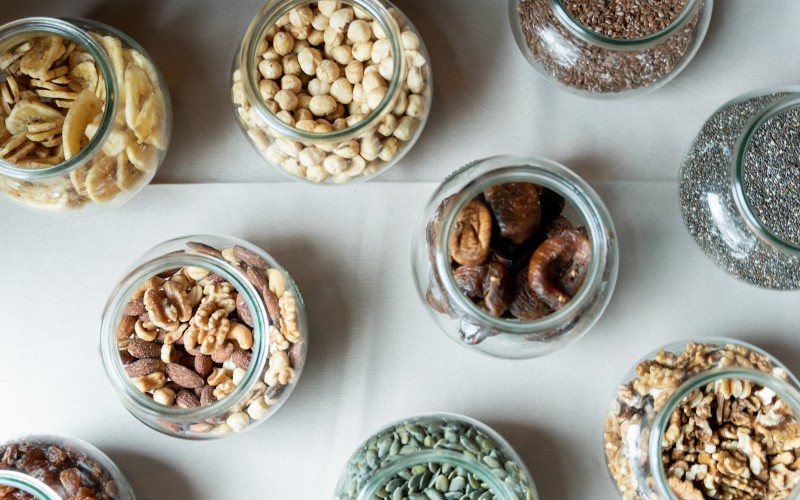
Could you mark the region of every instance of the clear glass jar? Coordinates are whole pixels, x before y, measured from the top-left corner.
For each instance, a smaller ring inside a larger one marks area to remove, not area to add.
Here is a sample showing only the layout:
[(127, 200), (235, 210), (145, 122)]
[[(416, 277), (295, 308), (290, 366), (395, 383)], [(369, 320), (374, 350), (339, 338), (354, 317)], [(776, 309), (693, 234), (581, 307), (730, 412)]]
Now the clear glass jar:
[[(414, 493), (425, 498), (498, 498), (513, 500), (531, 500), (539, 498), (533, 480), (521, 459), (506, 440), (485, 424), (465, 416), (445, 413), (413, 417), (387, 425), (370, 437), (353, 453), (341, 475), (334, 496), (337, 500), (382, 498), (391, 499), (415, 498)], [(465, 496), (454, 496), (457, 491)]]
[(70, 498), (94, 498), (98, 500), (134, 500), (135, 496), (130, 484), (117, 466), (101, 451), (90, 444), (76, 438), (48, 435), (33, 435), (11, 440), (0, 445), (0, 498), (19, 500), (27, 499), (44, 500), (66, 500)]
[[(169, 93), (164, 78), (145, 50), (127, 35), (107, 25), (92, 20), (37, 17), (13, 21), (0, 27), (0, 54), (5, 54), (6, 65), (1, 78), (8, 78), (3, 84), (15, 103), (0, 108), (0, 118), (5, 121), (0, 130), (0, 191), (25, 207), (60, 215), (85, 214), (120, 205), (132, 197), (153, 178), (166, 153), (170, 138), (172, 117)], [(31, 40), (54, 40), (61, 40), (43, 47), (44, 63), (33, 57), (23, 65), (26, 55), (40, 48), (35, 42), (32, 50), (23, 51)], [(41, 73), (48, 60), (52, 65), (46, 73)], [(24, 54), (16, 58), (7, 54), (14, 53)], [(51, 60), (56, 53), (63, 53), (56, 60)]]
[(703, 126), (684, 157), (681, 168), (680, 189), (681, 208), (684, 222), (691, 236), (709, 258), (722, 269), (741, 280), (762, 287), (776, 289), (800, 289), (800, 238), (796, 229), (800, 226), (800, 190), (796, 180), (800, 174), (800, 139), (797, 134), (797, 121), (800, 114), (800, 86), (759, 91), (741, 96), (720, 107)]
[[(305, 0), (270, 0), (251, 22), (234, 59), (232, 79), (232, 99), (237, 120), (249, 141), (266, 162), (291, 178), (318, 183), (339, 183), (372, 178), (396, 164), (413, 146), (426, 124), (432, 101), (433, 83), (427, 50), (417, 30), (406, 16), (386, 0), (348, 0), (338, 3), (338, 7), (355, 10), (355, 20), (368, 22), (375, 40), (361, 43), (365, 47), (370, 43), (373, 51), (346, 49), (334, 56), (334, 52), (343, 42), (349, 22), (337, 32), (332, 26), (317, 31), (314, 26), (324, 27), (330, 23), (315, 2)], [(322, 81), (315, 76), (316, 66), (302, 67), (298, 62), (309, 40), (314, 41), (322, 59), (330, 62), (339, 76), (335, 83), (317, 84), (312, 96), (329, 94), (334, 86), (352, 87), (352, 102), (346, 106), (348, 93), (334, 102), (338, 110), (325, 116), (308, 112), (313, 106), (310, 84)], [(267, 79), (259, 67), (268, 59), (276, 61), (273, 70), (281, 74), (280, 91), (291, 91), (290, 104), (277, 105), (279, 86)], [(291, 27), (293, 48), (283, 57), (275, 49), (276, 25)], [(312, 24), (297, 26), (291, 24), (299, 10), (307, 8), (315, 18)], [(379, 68), (381, 86), (374, 86), (374, 75), (367, 85), (370, 68)], [(359, 69), (349, 70), (353, 58), (362, 62), (363, 81), (358, 75)]]
[[(800, 385), (794, 375), (772, 355), (750, 344), (734, 339), (713, 338), (690, 342), (675, 342), (648, 354), (626, 375), (609, 407), (605, 422), (604, 438), (606, 463), (621, 496), (626, 499), (677, 499), (673, 490), (679, 487), (676, 467), (683, 469), (682, 481), (701, 483), (710, 487), (704, 492), (717, 491), (720, 496), (699, 496), (705, 498), (797, 498), (800, 489), (791, 486), (800, 482), (800, 463), (793, 458), (787, 465), (781, 465), (782, 443), (794, 440), (785, 447), (790, 453), (800, 445), (800, 426), (794, 416), (800, 415)], [(737, 477), (743, 485), (759, 479), (765, 489), (768, 482), (785, 488), (780, 491), (738, 488), (740, 496), (725, 496), (727, 486), (738, 487), (731, 477)], [(740, 401), (757, 398), (759, 402), (752, 410), (756, 417), (744, 415), (739, 420), (732, 414), (746, 407)], [(691, 442), (693, 430), (707, 433), (701, 446)], [(747, 472), (736, 471), (741, 458), (737, 453), (743, 453), (749, 463)], [(763, 473), (755, 463), (761, 451)], [(720, 471), (722, 479), (712, 483), (715, 472)], [(681, 498), (698, 498), (688, 491)], [(786, 432), (781, 439), (775, 435), (766, 433)], [(674, 463), (686, 456), (684, 464)], [(707, 455), (701, 458), (694, 448)], [(738, 423), (735, 427), (730, 425), (731, 418)], [(693, 419), (684, 423), (678, 417)], [(748, 446), (751, 440), (759, 445)]]
[[(544, 158), (499, 156), (473, 162), (452, 173), (431, 196), (415, 227), (412, 244), (412, 270), (418, 294), (435, 321), (446, 334), (461, 345), (493, 356), (505, 358), (528, 358), (546, 355), (581, 337), (596, 323), (610, 300), (616, 281), (618, 269), (618, 244), (614, 226), (606, 207), (589, 185), (566, 167)], [(493, 316), (479, 307), (460, 290), (455, 280), (448, 246), (451, 230), (460, 211), (487, 188), (510, 182), (531, 183), (550, 190), (563, 198), (566, 204), (562, 213), (575, 227), (584, 226), (589, 243), (591, 255), (586, 275), (579, 289), (563, 307), (538, 319), (524, 321)], [(431, 223), (437, 224), (440, 230), (428, 231)]]
[(221, 437), (251, 428), (274, 414), (289, 397), (301, 375), (305, 361), (308, 333), (304, 302), (295, 282), (285, 269), (263, 250), (247, 242), (227, 236), (200, 235), (178, 238), (160, 244), (138, 259), (113, 292), (104, 311), (101, 330), (101, 355), (108, 378), (126, 408), (143, 423), (165, 434), (188, 439), (203, 439)]
[[(512, 31), (520, 50), (531, 65), (551, 83), (572, 93), (595, 98), (618, 98), (631, 96), (654, 90), (665, 84), (685, 68), (700, 47), (709, 25), (714, 0), (686, 0), (684, 6), (669, 24), (654, 32), (642, 30), (629, 34), (620, 28), (616, 37), (610, 32), (598, 32), (588, 23), (595, 22), (598, 29), (603, 18), (575, 15), (567, 6), (581, 4), (570, 0), (508, 0)], [(644, 13), (636, 13), (636, 26), (644, 26)], [(617, 5), (608, 1), (606, 8)], [(653, 7), (653, 16), (658, 14)]]

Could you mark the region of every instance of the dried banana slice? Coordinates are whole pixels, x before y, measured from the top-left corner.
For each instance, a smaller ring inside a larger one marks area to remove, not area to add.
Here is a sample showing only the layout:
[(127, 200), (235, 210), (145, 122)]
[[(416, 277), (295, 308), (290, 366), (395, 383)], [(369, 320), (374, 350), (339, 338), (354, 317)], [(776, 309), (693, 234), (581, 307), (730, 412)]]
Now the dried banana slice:
[(86, 178), (89, 171), (89, 166), (84, 165), (74, 170), (69, 174), (72, 185), (74, 189), (79, 195), (83, 196), (87, 196), (86, 185)]
[(128, 159), (127, 155), (124, 152), (117, 157), (117, 165), (116, 176), (117, 185), (123, 190), (132, 190), (137, 186), (143, 174), (143, 172), (135, 167)]
[(65, 159), (69, 159), (78, 154), (81, 149), (88, 141), (85, 135), (85, 131), (89, 123), (94, 119), (96, 115), (102, 112), (102, 103), (93, 92), (86, 90), (78, 95), (69, 110), (66, 116), (63, 127), (62, 132)]
[(129, 128), (134, 131), (138, 140), (143, 143), (149, 130), (144, 130), (137, 128), (137, 124), (146, 126), (147, 120), (139, 119), (144, 107), (155, 90), (145, 71), (141, 68), (134, 64), (129, 64), (125, 72), (124, 87), (125, 119)]
[(158, 154), (156, 147), (146, 144), (139, 144), (135, 141), (129, 141), (126, 151), (127, 156), (131, 163), (138, 169), (144, 172), (148, 172), (155, 168), (157, 162)]
[(64, 119), (63, 115), (56, 109), (50, 107), (36, 99), (26, 99), (17, 103), (13, 108), (5, 120), (5, 125), (8, 131), (13, 134), (18, 134), (22, 132), (26, 132), (29, 124), (37, 123), (54, 122)]
[(20, 61), (20, 71), (25, 74), (38, 79), (47, 80), (46, 76), (54, 62), (58, 60), (66, 51), (61, 38), (56, 36), (49, 36), (45, 37), (37, 37), (33, 42), (32, 48), (26, 52)]
[(133, 130), (139, 140), (143, 142), (157, 146), (161, 135), (161, 126), (163, 122), (164, 114), (164, 110), (161, 101), (154, 91), (145, 101), (134, 125)]
[(23, 133), (16, 134), (10, 137), (7, 141), (3, 143), (0, 149), (0, 158), (6, 158), (10, 153), (23, 144), (27, 141), (26, 132), (21, 132)]
[(69, 74), (70, 79), (69, 88), (74, 91), (79, 92), (82, 90), (86, 90), (95, 91), (97, 87), (99, 78), (96, 66), (95, 66), (94, 62), (85, 61), (71, 68)]
[(91, 199), (98, 203), (105, 203), (111, 200), (120, 193), (120, 189), (116, 182), (116, 169), (117, 165), (115, 159), (104, 155), (94, 162), (86, 176), (85, 183), (86, 192)]
[(122, 45), (120, 40), (117, 38), (109, 36), (104, 36), (90, 31), (90, 35), (101, 44), (110, 58), (117, 81), (122, 81), (125, 73), (125, 65)]

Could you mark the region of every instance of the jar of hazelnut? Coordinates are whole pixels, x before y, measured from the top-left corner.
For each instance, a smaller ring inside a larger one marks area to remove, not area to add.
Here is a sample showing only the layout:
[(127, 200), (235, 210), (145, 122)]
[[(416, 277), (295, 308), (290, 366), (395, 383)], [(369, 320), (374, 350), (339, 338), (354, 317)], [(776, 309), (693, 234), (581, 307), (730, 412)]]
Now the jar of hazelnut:
[(564, 166), (543, 158), (502, 156), (476, 161), (452, 173), (432, 195), (415, 227), (412, 248), (413, 275), (419, 296), (438, 325), (446, 334), (462, 345), (490, 355), (506, 358), (528, 358), (546, 355), (581, 337), (596, 323), (609, 302), (617, 278), (618, 252), (616, 232), (606, 207), (589, 185)]
[(303, 299), (293, 279), (270, 255), (254, 245), (231, 237), (203, 235), (179, 238), (160, 244), (138, 259), (113, 292), (104, 312), (101, 333), (101, 354), (108, 378), (126, 408), (143, 423), (163, 433), (187, 439), (203, 439), (221, 437), (248, 430), (273, 415), (289, 397), (301, 375), (305, 361), (308, 332)]
[(424, 128), (431, 106), (433, 86), (428, 53), (418, 32), (407, 17), (386, 0), (309, 1), (305, 0), (270, 0), (250, 23), (234, 60), (232, 79), (232, 99), (237, 120), (251, 143), (266, 162), (293, 178), (318, 183), (340, 183), (371, 178), (385, 171), (399, 161), (412, 147)]

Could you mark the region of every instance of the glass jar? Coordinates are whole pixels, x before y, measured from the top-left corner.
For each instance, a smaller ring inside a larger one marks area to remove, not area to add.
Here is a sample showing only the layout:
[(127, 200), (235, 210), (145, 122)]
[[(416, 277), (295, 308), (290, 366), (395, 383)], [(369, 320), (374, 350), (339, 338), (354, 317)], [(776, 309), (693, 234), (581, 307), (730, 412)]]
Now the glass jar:
[[(606, 2), (603, 6), (568, 0), (508, 0), (512, 31), (518, 46), (529, 63), (551, 83), (572, 93), (595, 98), (622, 98), (657, 89), (676, 76), (692, 59), (702, 43), (710, 21), (713, 0), (686, 0), (682, 9), (670, 16), (656, 10), (668, 8), (668, 2), (661, 2), (661, 6), (651, 8), (649, 23), (644, 22), (648, 13), (637, 11), (642, 8), (637, 1), (630, 15), (636, 20), (627, 26), (617, 11), (605, 13), (607, 17), (602, 16), (598, 8), (619, 9), (618, 2)], [(671, 22), (665, 26), (658, 25), (662, 19), (672, 17)], [(612, 24), (611, 20), (620, 20), (619, 24)], [(594, 12), (585, 12), (590, 7)]]
[[(433, 87), (428, 52), (417, 30), (403, 13), (386, 0), (349, 0), (320, 6), (307, 0), (270, 0), (251, 22), (234, 59), (232, 81), (232, 99), (237, 120), (250, 142), (266, 162), (291, 178), (320, 183), (340, 183), (371, 178), (393, 166), (412, 148), (425, 126), (431, 106)], [(356, 41), (371, 36), (369, 40), (348, 45), (351, 35)], [(274, 39), (280, 31), (282, 39), (276, 44)]]
[(93, 498), (97, 500), (133, 500), (135, 496), (129, 482), (108, 456), (90, 444), (75, 438), (47, 435), (33, 435), (0, 444), (0, 498), (18, 500), (32, 499), (41, 500), (66, 500), (70, 498)]
[[(794, 416), (800, 415), (800, 394), (798, 381), (783, 364), (768, 353), (747, 343), (733, 339), (717, 338), (691, 342), (677, 342), (650, 353), (626, 375), (609, 407), (605, 422), (604, 438), (606, 463), (621, 496), (626, 499), (725, 498), (797, 498), (800, 464), (792, 454), (800, 444), (800, 426)], [(720, 496), (707, 496), (713, 490)], [(673, 489), (683, 494), (676, 497)]]
[(0, 129), (0, 191), (25, 207), (60, 215), (85, 214), (120, 205), (129, 199), (153, 178), (166, 153), (170, 138), (172, 118), (169, 94), (164, 78), (144, 49), (127, 35), (107, 25), (92, 20), (37, 17), (13, 21), (0, 27), (0, 65), (3, 69), (0, 84), (8, 98), (0, 109), (0, 117), (4, 122)]
[(303, 299), (292, 277), (268, 254), (254, 245), (232, 237), (202, 235), (179, 238), (160, 244), (138, 259), (113, 292), (104, 311), (101, 330), (101, 355), (108, 378), (126, 408), (143, 423), (165, 434), (188, 439), (202, 439), (220, 437), (249, 429), (274, 414), (289, 397), (301, 375), (305, 361), (308, 331)]
[(800, 186), (797, 182), (800, 172), (800, 138), (797, 131), (800, 124), (800, 86), (759, 91), (741, 96), (729, 102), (716, 111), (703, 126), (684, 157), (681, 167), (680, 196), (683, 219), (690, 234), (706, 255), (719, 267), (741, 280), (757, 286), (774, 289), (800, 289)]
[(337, 500), (382, 498), (391, 499), (418, 498), (413, 494), (426, 498), (495, 498), (527, 500), (539, 499), (533, 480), (520, 458), (507, 441), (489, 427), (473, 419), (455, 414), (439, 413), (414, 417), (387, 425), (373, 435), (353, 453), (342, 473), (334, 496)]
[[(415, 227), (412, 244), (412, 271), (418, 293), (435, 322), (446, 334), (461, 345), (493, 356), (505, 358), (528, 358), (546, 355), (581, 337), (596, 323), (609, 302), (616, 282), (618, 267), (618, 244), (614, 226), (606, 207), (589, 185), (566, 167), (544, 158), (499, 156), (473, 162), (452, 173), (431, 196)], [(579, 289), (564, 306), (538, 319), (525, 321), (494, 316), (474, 303), (459, 288), (455, 279), (448, 244), (452, 227), (463, 207), (479, 196), (488, 188), (511, 182), (534, 184), (555, 193), (566, 202), (562, 213), (575, 227), (583, 226), (591, 253), (584, 279)]]

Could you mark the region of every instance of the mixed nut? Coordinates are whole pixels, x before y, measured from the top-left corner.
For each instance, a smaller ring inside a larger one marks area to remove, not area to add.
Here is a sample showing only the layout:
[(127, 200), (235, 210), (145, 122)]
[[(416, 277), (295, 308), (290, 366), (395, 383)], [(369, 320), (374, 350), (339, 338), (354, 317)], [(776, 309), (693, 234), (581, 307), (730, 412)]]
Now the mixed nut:
[[(546, 316), (564, 307), (580, 288), (586, 276), (591, 259), (591, 246), (584, 226), (575, 228), (561, 213), (565, 205), (564, 197), (547, 188), (526, 181), (493, 185), (461, 208), (449, 233), (448, 252), (454, 280), (458, 289), (481, 309), (495, 317), (532, 321)], [(427, 295), (428, 303), (439, 312), (451, 313), (452, 306), (436, 273), (432, 273), (431, 285)], [(427, 229), (427, 239), (431, 261), (440, 229), (441, 217), (453, 198), (447, 198), (441, 203)]]
[(268, 332), (263, 332), (267, 362), (259, 376), (250, 377), (250, 362), (258, 345), (253, 328), (257, 328), (243, 294), (220, 276), (204, 268), (191, 266), (168, 270), (144, 281), (125, 307), (117, 331), (120, 360), (137, 389), (162, 405), (189, 408), (205, 407), (225, 398), (245, 380), (251, 380), (244, 398), (236, 402), (223, 416), (183, 425), (162, 421), (164, 427), (175, 433), (218, 434), (242, 431), (253, 421), (265, 419), (279, 399), (286, 386), (295, 382), (296, 371), (301, 369), (305, 355), (304, 337), (298, 321), (296, 300), (280, 270), (271, 267), (260, 255), (237, 244), (222, 251), (200, 242), (188, 242), (188, 252), (210, 255), (226, 261), (250, 281), (261, 296), (255, 299), (263, 305), (268, 317)]
[[(357, 135), (335, 140), (316, 139), (294, 140), (264, 122), (245, 94), (242, 73), (247, 74), (246, 67), (234, 71), (232, 97), (239, 118), (252, 142), (264, 157), (293, 175), (316, 182), (345, 182), (354, 178), (372, 175), (394, 160), (416, 135), (427, 114), (430, 100), (430, 71), (419, 37), (406, 23), (404, 16), (393, 9), (389, 9), (401, 32), (399, 43), (403, 50), (400, 88), (394, 93), (388, 92), (395, 77), (395, 58), (389, 36), (381, 23), (355, 2), (321, 1), (307, 3), (294, 8), (280, 18), (269, 30), (260, 47), (257, 65), (259, 94), (268, 110), (288, 125), (309, 134), (326, 134), (336, 131), (345, 131), (368, 119), (372, 125)], [(373, 115), (384, 104), (387, 110), (379, 115)]]
[[(788, 497), (800, 480), (800, 425), (789, 405), (771, 389), (745, 379), (717, 379), (687, 393), (672, 413), (661, 440), (661, 464), (672, 492), (682, 500), (701, 500), (705, 498), (734, 499), (775, 499)], [(646, 498), (642, 489), (654, 479), (646, 472), (644, 477), (632, 469), (631, 460), (647, 460), (647, 420), (655, 413), (663, 410), (667, 402), (683, 383), (695, 375), (719, 367), (736, 367), (758, 370), (786, 381), (788, 377), (784, 369), (774, 366), (768, 357), (743, 346), (690, 343), (678, 353), (663, 350), (636, 366), (637, 377), (620, 387), (605, 422), (605, 452), (610, 471), (625, 499)]]
[[(99, 68), (100, 63), (81, 45), (57, 35), (41, 35), (22, 40), (0, 53), (0, 69), (4, 72), (5, 80), (0, 85), (0, 159), (23, 168), (37, 170), (56, 166), (76, 156), (96, 134), (106, 111), (107, 85)], [(137, 50), (125, 46), (118, 37), (89, 31), (92, 37), (105, 52), (118, 88), (118, 112), (110, 135), (104, 140), (101, 150), (84, 164), (63, 176), (38, 180), (24, 180), (9, 176), (0, 176), (0, 189), (20, 201), (48, 210), (69, 210), (81, 208), (92, 202), (107, 203), (122, 193), (136, 189), (153, 176), (160, 156), (167, 147), (168, 135), (165, 101), (157, 71), (148, 58)]]

